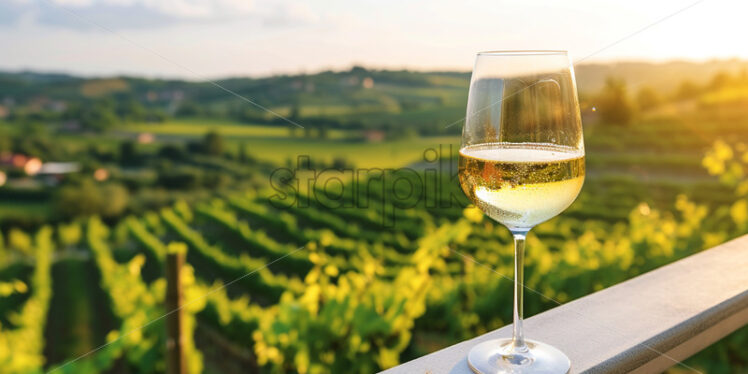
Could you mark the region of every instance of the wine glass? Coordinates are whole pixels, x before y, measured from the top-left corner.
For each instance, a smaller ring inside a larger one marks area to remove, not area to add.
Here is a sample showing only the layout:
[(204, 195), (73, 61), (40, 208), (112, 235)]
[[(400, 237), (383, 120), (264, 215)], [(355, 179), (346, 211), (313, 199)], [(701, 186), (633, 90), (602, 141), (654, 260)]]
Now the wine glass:
[(507, 227), (513, 235), (515, 244), (513, 338), (487, 341), (473, 347), (468, 355), (468, 363), (473, 371), (480, 374), (509, 373), (567, 373), (571, 366), (567, 356), (553, 346), (524, 338), (522, 325), (523, 307), (523, 265), (525, 238), (531, 228), (561, 213), (575, 200), (583, 185), (585, 170), (583, 136), (573, 68), (566, 51), (537, 50), (533, 51), (495, 51), (478, 53), (471, 79), (459, 164), (459, 179), (463, 190), (470, 200), (488, 216)]

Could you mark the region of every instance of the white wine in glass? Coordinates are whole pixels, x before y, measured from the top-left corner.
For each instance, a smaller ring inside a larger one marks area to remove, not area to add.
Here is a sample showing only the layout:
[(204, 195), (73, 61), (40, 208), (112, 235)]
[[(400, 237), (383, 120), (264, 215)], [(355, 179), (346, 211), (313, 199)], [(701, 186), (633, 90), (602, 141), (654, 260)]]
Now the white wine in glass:
[(572, 65), (565, 51), (497, 51), (478, 53), (471, 81), (467, 112), (460, 151), (459, 176), (461, 187), (470, 200), (488, 216), (507, 227), (514, 236), (515, 246), (514, 318), (512, 338), (487, 341), (473, 347), (468, 356), (468, 363), (473, 371), (480, 374), (514, 373), (567, 373), (571, 366), (569, 359), (559, 350), (547, 344), (525, 339), (522, 326), (523, 280), (523, 267), (525, 240), (527, 234), (534, 226), (558, 215), (571, 205), (581, 190), (585, 174), (584, 149), (580, 114)]
[(544, 144), (536, 144), (489, 143), (464, 148), (460, 150), (460, 167), (459, 172), (460, 182), (468, 198), (491, 218), (509, 227), (532, 227), (557, 215), (564, 210), (575, 200), (583, 185), (585, 169), (584, 153), (567, 147)]

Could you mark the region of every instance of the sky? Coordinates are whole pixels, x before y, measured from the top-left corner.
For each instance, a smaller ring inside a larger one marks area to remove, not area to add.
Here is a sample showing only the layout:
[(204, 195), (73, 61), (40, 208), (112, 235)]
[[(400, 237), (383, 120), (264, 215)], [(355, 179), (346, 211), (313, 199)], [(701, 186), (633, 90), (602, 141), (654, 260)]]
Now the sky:
[[(748, 33), (748, 2), (732, 0), (645, 0), (487, 1), (295, 0), (0, 0), (0, 70), (29, 70), (70, 73), (88, 76), (129, 75), (197, 80), (236, 76), (264, 76), (283, 73), (310, 73), (327, 69), (340, 70), (356, 65), (377, 68), (470, 71), (476, 52), (486, 50), (525, 49), (566, 49), (575, 61), (586, 57), (585, 62), (624, 60), (665, 61), (679, 59), (703, 61), (709, 59), (748, 58), (748, 45), (743, 39)], [(667, 19), (634, 35), (630, 35), (670, 15)], [(692, 7), (671, 15), (695, 3)]]

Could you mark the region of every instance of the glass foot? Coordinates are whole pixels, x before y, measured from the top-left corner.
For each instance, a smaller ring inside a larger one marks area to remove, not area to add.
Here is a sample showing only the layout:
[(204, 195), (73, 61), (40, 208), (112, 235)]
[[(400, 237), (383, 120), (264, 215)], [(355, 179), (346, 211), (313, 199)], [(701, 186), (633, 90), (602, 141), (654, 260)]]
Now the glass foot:
[(498, 339), (484, 342), (473, 347), (469, 352), (467, 361), (472, 371), (477, 374), (498, 374), (502, 373), (521, 374), (565, 374), (569, 372), (570, 366), (570, 361), (566, 355), (559, 350), (547, 344), (530, 340), (525, 340), (529, 350), (521, 353), (513, 352), (511, 348), (511, 339)]

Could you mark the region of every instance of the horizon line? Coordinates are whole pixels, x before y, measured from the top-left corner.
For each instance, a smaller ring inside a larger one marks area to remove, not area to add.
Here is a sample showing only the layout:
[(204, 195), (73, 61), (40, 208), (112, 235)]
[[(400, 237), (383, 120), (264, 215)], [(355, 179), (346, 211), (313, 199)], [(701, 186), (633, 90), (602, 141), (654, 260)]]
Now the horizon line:
[[(287, 76), (311, 76), (329, 72), (338, 73), (346, 72), (358, 67), (368, 71), (389, 72), (407, 72), (428, 74), (447, 73), (469, 74), (472, 69), (461, 69), (456, 67), (432, 68), (423, 68), (368, 65), (354, 62), (345, 67), (338, 68), (332, 67), (325, 67), (309, 71), (301, 69), (294, 71), (283, 71), (260, 74), (245, 74), (239, 73), (197, 78), (191, 78), (187, 76), (171, 76), (164, 74), (139, 74), (122, 72), (104, 73), (91, 73), (75, 72), (63, 69), (55, 70), (28, 68), (8, 68), (0, 67), (0, 74), (22, 74), (27, 73), (49, 75), (57, 75), (66, 76), (71, 78), (92, 79), (133, 78), (161, 81), (181, 81), (197, 83), (209, 80), (216, 81), (221, 81), (233, 79), (264, 79)], [(735, 56), (733, 57), (713, 57), (700, 59), (686, 58), (653, 59), (639, 58), (616, 58), (608, 60), (595, 60), (575, 65), (580, 66), (631, 64), (665, 65), (676, 63), (685, 63), (697, 65), (701, 65), (718, 62), (741, 62), (748, 63), (748, 58)]]

